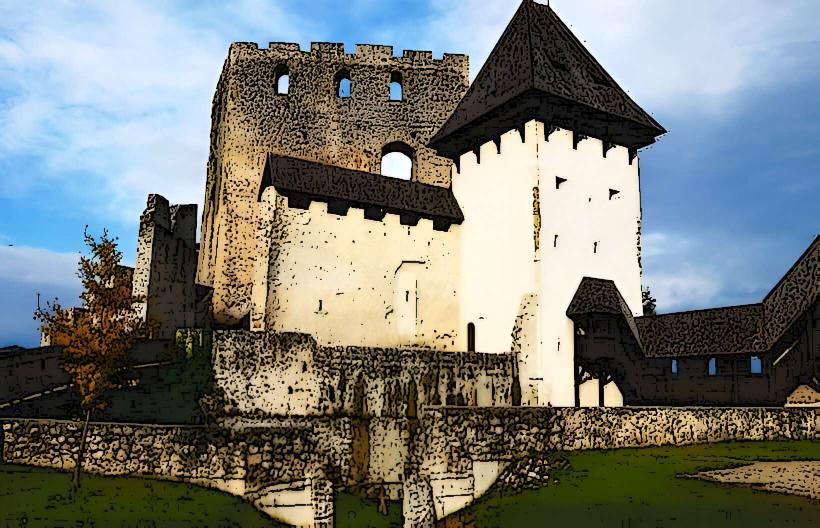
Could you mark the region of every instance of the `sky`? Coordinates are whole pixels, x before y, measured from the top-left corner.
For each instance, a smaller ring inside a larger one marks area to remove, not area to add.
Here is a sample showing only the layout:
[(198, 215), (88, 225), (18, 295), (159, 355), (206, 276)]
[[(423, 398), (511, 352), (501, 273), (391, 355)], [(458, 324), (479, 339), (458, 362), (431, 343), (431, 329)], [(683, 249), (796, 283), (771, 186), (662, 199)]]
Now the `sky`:
[[(344, 42), (351, 53), (356, 43), (393, 44), (396, 54), (412, 49), (469, 54), (473, 77), (517, 8), (515, 0), (346, 0), (131, 1), (0, 1), (0, 346), (37, 344), (37, 327), (31, 316), (39, 296), (69, 305), (77, 302), (80, 288), (75, 273), (85, 225), (94, 234), (107, 227), (119, 239), (126, 263), (133, 264), (139, 215), (149, 193), (161, 193), (174, 203), (202, 203), (208, 150), (211, 98), (231, 41), (292, 41), (307, 49), (311, 41)], [(690, 0), (684, 3), (653, 0), (552, 0), (552, 7), (629, 94), (670, 132), (641, 153), (644, 284), (650, 287), (662, 312), (760, 301), (820, 231), (820, 23), (820, 3), (815, 0)]]

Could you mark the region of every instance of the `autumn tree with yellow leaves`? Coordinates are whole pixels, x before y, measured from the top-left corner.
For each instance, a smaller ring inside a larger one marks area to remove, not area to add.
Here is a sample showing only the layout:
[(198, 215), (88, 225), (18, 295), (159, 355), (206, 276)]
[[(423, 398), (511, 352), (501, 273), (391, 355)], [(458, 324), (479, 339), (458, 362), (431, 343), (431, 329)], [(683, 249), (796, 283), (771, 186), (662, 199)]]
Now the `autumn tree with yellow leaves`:
[(84, 237), (89, 254), (80, 257), (78, 274), (83, 286), (80, 308), (63, 308), (56, 299), (34, 313), (41, 324), (41, 331), (50, 338), (51, 344), (61, 348), (61, 365), (69, 375), (80, 397), (80, 404), (84, 413), (84, 423), (74, 471), (73, 488), (79, 489), (82, 461), (90, 419), (93, 412), (105, 409), (109, 404), (108, 395), (116, 386), (117, 371), (123, 367), (129, 352), (140, 338), (150, 335), (151, 324), (144, 321), (135, 308), (135, 304), (143, 300), (132, 295), (131, 274), (121, 265), (122, 255), (117, 246), (117, 239), (110, 237), (106, 229), (97, 240), (85, 230)]

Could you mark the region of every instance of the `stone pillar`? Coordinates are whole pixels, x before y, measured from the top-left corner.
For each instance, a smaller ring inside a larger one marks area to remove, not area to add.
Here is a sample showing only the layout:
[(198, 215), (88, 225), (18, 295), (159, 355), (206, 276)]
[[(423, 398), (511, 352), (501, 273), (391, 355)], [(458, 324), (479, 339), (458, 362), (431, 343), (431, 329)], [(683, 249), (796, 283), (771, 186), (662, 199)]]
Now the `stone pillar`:
[(317, 528), (333, 528), (335, 512), (334, 503), (334, 491), (332, 482), (323, 474), (319, 474), (311, 479), (311, 499), (313, 510), (314, 521), (313, 526)]
[(429, 478), (423, 476), (416, 472), (407, 472), (403, 486), (403, 524), (404, 528), (432, 528), (435, 526), (436, 518), (432, 487)]

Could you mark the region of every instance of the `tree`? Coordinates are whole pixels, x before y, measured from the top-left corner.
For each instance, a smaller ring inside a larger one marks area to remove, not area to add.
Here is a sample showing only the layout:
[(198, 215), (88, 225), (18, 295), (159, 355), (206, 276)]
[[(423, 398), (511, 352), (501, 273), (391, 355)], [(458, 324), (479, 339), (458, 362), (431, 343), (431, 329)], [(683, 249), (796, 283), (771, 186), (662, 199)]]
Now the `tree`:
[(109, 403), (106, 395), (116, 387), (117, 372), (123, 365), (128, 353), (140, 338), (148, 335), (153, 325), (142, 320), (134, 305), (142, 300), (132, 295), (131, 277), (126, 268), (120, 265), (122, 255), (117, 246), (117, 239), (109, 236), (106, 229), (97, 240), (85, 230), (84, 239), (88, 249), (88, 256), (81, 256), (77, 274), (83, 284), (82, 306), (78, 308), (63, 308), (57, 299), (36, 311), (34, 316), (41, 322), (41, 331), (50, 338), (52, 344), (61, 348), (61, 365), (69, 375), (80, 397), (80, 404), (84, 414), (84, 423), (74, 471), (73, 486), (76, 491), (80, 486), (80, 475), (88, 428), (92, 412), (105, 409)]
[(646, 289), (642, 289), (642, 295), (643, 315), (646, 316), (652, 315), (656, 315), (656, 299), (652, 297), (650, 289), (647, 287)]

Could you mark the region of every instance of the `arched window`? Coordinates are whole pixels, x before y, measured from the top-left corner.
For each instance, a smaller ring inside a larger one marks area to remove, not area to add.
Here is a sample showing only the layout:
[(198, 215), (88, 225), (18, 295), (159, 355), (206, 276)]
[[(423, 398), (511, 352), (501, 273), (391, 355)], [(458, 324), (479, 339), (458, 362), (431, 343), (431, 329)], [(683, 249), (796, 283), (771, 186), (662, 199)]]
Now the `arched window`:
[(399, 72), (392, 72), (391, 75), (389, 88), (390, 98), (391, 101), (400, 101), (404, 100), (403, 87), (403, 83), (402, 74)]
[(350, 74), (348, 70), (344, 69), (338, 72), (335, 77), (335, 85), (337, 96), (341, 98), (349, 98), (351, 95), (351, 85)]
[(278, 95), (287, 95), (289, 88), (289, 71), (287, 65), (281, 65), (276, 68), (275, 73), (275, 93)]
[(385, 176), (407, 180), (412, 180), (414, 152), (410, 146), (404, 143), (398, 142), (393, 142), (383, 147), (381, 161), (381, 174)]
[(467, 352), (475, 352), (476, 345), (475, 344), (475, 327), (474, 323), (470, 322), (467, 326)]

